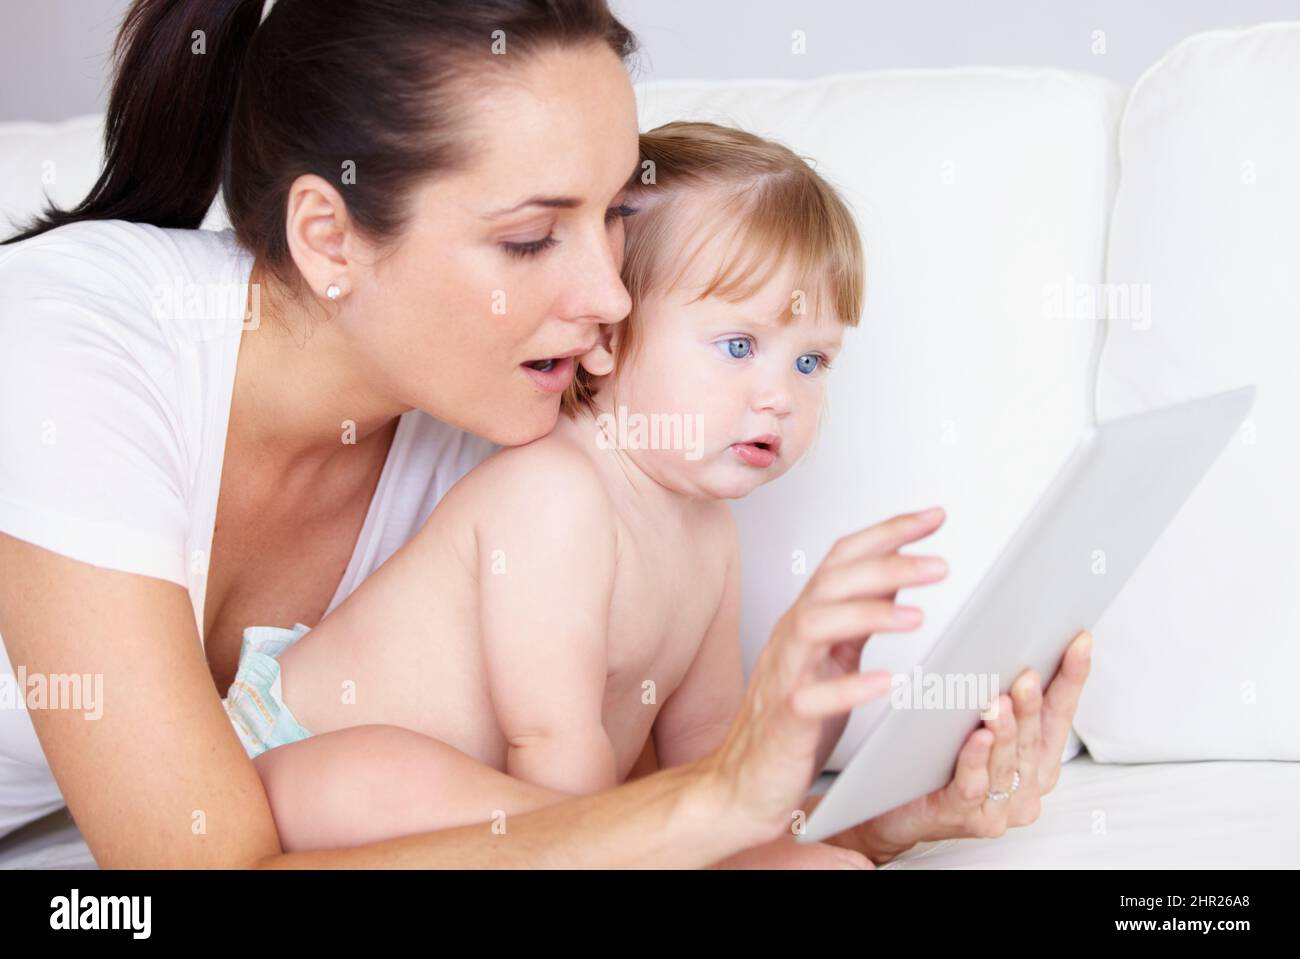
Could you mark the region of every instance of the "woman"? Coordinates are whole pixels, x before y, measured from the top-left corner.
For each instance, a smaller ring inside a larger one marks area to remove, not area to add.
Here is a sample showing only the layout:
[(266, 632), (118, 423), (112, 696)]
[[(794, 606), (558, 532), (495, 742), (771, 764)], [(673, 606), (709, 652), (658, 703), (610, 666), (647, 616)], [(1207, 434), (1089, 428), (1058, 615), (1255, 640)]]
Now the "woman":
[[(623, 319), (630, 303), (619, 279), (621, 190), (638, 168), (635, 104), (624, 66), (634, 41), (599, 0), (482, 0), (476, 3), (280, 0), (259, 27), (262, 0), (136, 0), (124, 25), (108, 119), (105, 170), (88, 198), (72, 212), (52, 211), (0, 251), (0, 322), (6, 345), (0, 379), (0, 633), (14, 669), (103, 677), (103, 712), (91, 723), (73, 709), (30, 709), (35, 737), (7, 720), (0, 737), (0, 806), (67, 803), (100, 866), (702, 865), (755, 862), (766, 842), (787, 842), (792, 810), (814, 806), (805, 796), (819, 742), (852, 707), (883, 693), (882, 677), (856, 672), (865, 636), (892, 627), (896, 590), (926, 581), (915, 560), (897, 551), (935, 529), (942, 515), (901, 516), (841, 540), (772, 633), (726, 743), (707, 760), (653, 774), (602, 794), (558, 802), (461, 755), (457, 775), (510, 817), (505, 834), (481, 824), (351, 848), (284, 855), (262, 786), (220, 707), (247, 623), (315, 623), (419, 526), (448, 485), (497, 444), (523, 444), (550, 431), (577, 359), (597, 373), (608, 369), (597, 326)], [(951, 785), (836, 838), (842, 865), (867, 867), (927, 838), (994, 834), (1037, 817), (1039, 797), (1052, 786), (1088, 662), (1082, 636), (1045, 697), (1035, 676), (1024, 676), (995, 723), (969, 737)], [(362, 726), (374, 760), (369, 776), (294, 782), (326, 804), (342, 790), (381, 789), (400, 764), (404, 730)], [(221, 183), (234, 234), (196, 230)], [(233, 310), (201, 294), (239, 292)]]

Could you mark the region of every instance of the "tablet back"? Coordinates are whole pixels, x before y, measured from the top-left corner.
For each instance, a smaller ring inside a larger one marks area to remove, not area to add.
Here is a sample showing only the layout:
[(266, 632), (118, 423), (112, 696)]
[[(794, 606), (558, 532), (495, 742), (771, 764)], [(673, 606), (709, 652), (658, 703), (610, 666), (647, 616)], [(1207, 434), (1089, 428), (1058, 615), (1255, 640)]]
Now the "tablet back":
[(1089, 429), (925, 659), (911, 676), (896, 676), (889, 709), (839, 775), (809, 820), (800, 841), (817, 841), (950, 783), (960, 748), (980, 722), (980, 713), (1028, 667), (1038, 671), (1046, 690), (1072, 637), (1092, 628), (1219, 455), (1254, 403), (1254, 387), (1245, 387), (1102, 423)]

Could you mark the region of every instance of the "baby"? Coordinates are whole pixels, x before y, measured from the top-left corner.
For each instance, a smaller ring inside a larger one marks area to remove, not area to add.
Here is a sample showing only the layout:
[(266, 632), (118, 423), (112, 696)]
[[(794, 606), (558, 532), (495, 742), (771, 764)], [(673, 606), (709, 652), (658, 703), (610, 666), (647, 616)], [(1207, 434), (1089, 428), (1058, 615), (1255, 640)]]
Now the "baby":
[[(661, 767), (692, 761), (716, 749), (739, 707), (744, 685), (739, 644), (740, 574), (738, 541), (727, 501), (783, 475), (806, 452), (818, 428), (829, 367), (861, 309), (864, 265), (853, 216), (829, 186), (789, 149), (743, 132), (703, 123), (672, 123), (642, 136), (643, 176), (630, 189), (623, 278), (634, 303), (628, 320), (608, 329), (614, 372), (598, 377), (581, 370), (563, 401), (564, 414), (552, 434), (524, 446), (501, 450), (464, 477), (439, 503), (424, 527), (314, 629), (250, 628), (226, 705), (242, 741), (257, 763), (279, 819), (295, 818), (295, 841), (310, 843), (312, 809), (286, 811), (274, 796), (276, 745), (369, 723), (403, 727), (439, 740), (510, 776), (563, 793), (590, 793), (615, 786), (629, 775), (651, 736)], [(426, 807), (407, 831), (432, 827)]]

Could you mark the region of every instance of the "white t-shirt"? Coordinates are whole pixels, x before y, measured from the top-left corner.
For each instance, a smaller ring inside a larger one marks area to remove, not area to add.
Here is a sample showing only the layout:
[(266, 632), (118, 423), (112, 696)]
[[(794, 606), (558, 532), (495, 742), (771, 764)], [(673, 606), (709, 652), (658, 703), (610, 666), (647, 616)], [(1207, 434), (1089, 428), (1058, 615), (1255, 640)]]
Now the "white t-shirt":
[[(243, 332), (252, 257), (236, 243), (232, 231), (165, 229), (119, 221), (73, 223), (0, 250), (0, 531), (83, 562), (172, 581), (188, 589), (201, 637), (206, 579), (239, 343)], [(328, 609), (332, 609), (417, 530), (450, 486), (496, 447), (413, 409), (402, 416), (353, 554)], [(25, 698), (0, 640), (0, 836), (63, 805), (26, 710)]]

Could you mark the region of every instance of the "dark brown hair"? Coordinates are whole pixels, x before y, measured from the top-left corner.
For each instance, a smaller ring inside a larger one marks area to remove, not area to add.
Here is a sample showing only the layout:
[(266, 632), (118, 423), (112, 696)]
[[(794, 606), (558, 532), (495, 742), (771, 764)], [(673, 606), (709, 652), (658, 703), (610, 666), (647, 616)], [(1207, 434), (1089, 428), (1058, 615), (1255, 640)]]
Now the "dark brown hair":
[[(538, 51), (559, 46), (605, 44), (626, 62), (635, 48), (635, 38), (610, 12), (604, 0), (278, 0), (259, 27), (263, 0), (135, 0), (125, 17), (114, 48), (114, 80), (106, 117), (104, 168), (88, 196), (70, 211), (50, 207), (7, 244), (77, 221), (119, 219), (175, 228), (199, 228), (220, 186), (237, 240), (283, 280), (289, 280), (290, 261), (284, 227), (288, 189), (299, 175), (313, 173), (340, 185), (351, 218), (372, 240), (392, 239), (405, 225), (409, 192), (418, 182), (467, 162), (471, 149), (458, 134), (458, 98), (472, 97), (473, 86)], [(355, 164), (354, 183), (342, 177), (347, 162)]]

